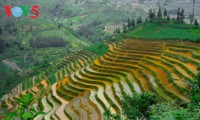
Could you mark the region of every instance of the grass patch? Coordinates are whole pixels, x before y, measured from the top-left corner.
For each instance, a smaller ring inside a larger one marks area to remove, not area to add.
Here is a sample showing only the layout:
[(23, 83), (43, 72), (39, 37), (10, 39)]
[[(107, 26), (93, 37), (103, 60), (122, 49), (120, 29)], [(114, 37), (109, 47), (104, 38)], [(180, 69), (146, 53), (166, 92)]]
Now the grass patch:
[(157, 24), (151, 23), (147, 23), (138, 26), (132, 29), (127, 33), (127, 37), (132, 38), (150, 39), (178, 39), (194, 41), (198, 40), (200, 37), (200, 29), (195, 29), (191, 28), (191, 26), (187, 24), (179, 24), (169, 23)]
[(108, 45), (104, 43), (106, 42), (102, 41), (98, 43), (87, 48), (85, 49), (91, 51), (95, 53), (99, 56), (101, 56), (107, 52), (108, 52)]

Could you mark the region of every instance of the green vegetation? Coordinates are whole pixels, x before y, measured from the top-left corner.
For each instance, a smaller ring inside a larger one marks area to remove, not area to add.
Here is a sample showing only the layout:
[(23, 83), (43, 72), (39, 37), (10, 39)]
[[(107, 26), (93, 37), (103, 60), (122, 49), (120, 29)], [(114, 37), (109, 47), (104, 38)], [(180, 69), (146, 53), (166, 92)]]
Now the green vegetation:
[(149, 39), (155, 39), (160, 40), (158, 39), (175, 40), (186, 40), (197, 41), (200, 37), (200, 29), (192, 29), (190, 25), (186, 24), (182, 24), (168, 23), (163, 23), (159, 24), (155, 23), (147, 23), (140, 25), (132, 29), (128, 32), (126, 36), (130, 38), (134, 38)]
[(182, 104), (179, 103), (181, 102), (171, 102), (167, 103), (159, 103), (155, 105), (151, 106), (151, 115), (150, 119), (153, 120), (199, 120), (200, 116), (199, 107), (197, 108), (191, 106), (190, 105), (192, 104), (188, 104), (188, 105), (184, 103)]
[(100, 42), (85, 49), (91, 51), (95, 53), (99, 56), (101, 56), (108, 51), (108, 45), (105, 45), (107, 44), (103, 41), (101, 42)]
[(121, 120), (121, 117), (119, 115), (111, 113), (110, 108), (108, 109), (106, 109), (104, 113), (104, 120)]
[(149, 18), (146, 18), (145, 22), (143, 22), (141, 17), (138, 18), (136, 22), (137, 23), (136, 25), (134, 19), (132, 20), (128, 19), (126, 23), (127, 24), (123, 24), (123, 34), (120, 34), (121, 33), (119, 28), (117, 28), (114, 32), (114, 34), (119, 34), (118, 36), (123, 36), (123, 38), (137, 38), (141, 39), (160, 40), (158, 39), (167, 40), (182, 40), (199, 41), (200, 39), (200, 33), (199, 24), (197, 20), (198, 19), (195, 19), (194, 24), (190, 25), (184, 22), (185, 16), (184, 9), (180, 10), (182, 9), (178, 8), (177, 13), (177, 18), (175, 19), (170, 19), (170, 17), (168, 14), (166, 8), (163, 13), (163, 15), (160, 6), (157, 14), (151, 8), (149, 11)]
[(37, 116), (39, 115), (43, 115), (46, 113), (42, 112), (36, 111), (34, 107), (32, 106), (33, 102), (34, 99), (32, 94), (28, 93), (27, 95), (22, 95), (22, 97), (20, 98), (16, 98), (17, 102), (18, 100), (18, 104), (19, 104), (16, 112), (10, 112), (6, 114), (6, 118), (3, 120), (14, 120), (18, 119), (23, 120), (31, 120)]
[[(191, 93), (191, 102), (176, 101), (166, 102), (159, 101), (156, 95), (150, 94), (145, 92), (140, 94), (135, 94), (132, 96), (124, 96), (122, 100), (122, 105), (123, 113), (125, 116), (127, 120), (147, 119), (148, 120), (195, 120), (199, 120), (200, 118), (200, 71), (196, 76), (194, 81), (193, 81)], [(120, 120), (121, 118), (119, 115), (111, 113), (110, 109), (107, 109), (104, 114), (104, 116), (105, 120)]]
[(200, 71), (196, 76), (194, 82), (193, 80), (191, 95), (191, 101), (195, 106), (195, 104), (200, 107)]
[[(0, 98), (7, 93), (18, 84), (22, 83), (23, 91), (33, 86), (33, 82), (38, 83), (44, 78), (51, 84), (62, 79), (64, 75), (69, 75), (73, 72), (78, 70), (89, 64), (98, 56), (99, 57), (109, 51), (108, 43), (119, 42), (127, 38), (131, 38), (155, 40), (189, 40), (193, 42), (200, 41), (200, 30), (198, 20), (192, 21), (191, 25), (184, 23), (185, 13), (184, 9), (178, 9), (176, 18), (170, 18), (167, 10), (162, 11), (160, 6), (157, 12), (149, 9), (149, 17), (144, 20), (143, 14), (132, 13), (128, 10), (131, 5), (127, 4), (128, 8), (124, 8), (123, 4), (113, 4), (109, 2), (103, 2), (78, 0), (74, 3), (61, 1), (51, 0), (48, 3), (41, 0), (34, 3), (41, 4), (42, 10), (46, 14), (35, 20), (28, 20), (24, 18), (16, 20), (10, 19), (0, 25), (0, 61), (8, 60), (8, 64), (0, 62), (0, 85), (6, 87), (0, 88)], [(109, 56), (114, 56), (115, 52), (103, 56), (108, 62), (108, 64), (101, 64), (105, 61), (100, 60), (99, 64), (91, 66), (91, 70), (99, 72), (90, 72), (97, 75), (92, 76), (88, 75), (84, 70), (73, 74), (75, 80), (69, 77), (69, 81), (64, 81), (64, 84), (73, 83), (69, 90), (64, 85), (55, 90), (59, 96), (69, 101), (88, 89), (81, 89), (81, 93), (77, 92), (80, 88), (76, 88), (76, 84), (90, 89), (95, 89), (94, 93), (99, 90), (97, 84), (104, 87), (103, 93), (105, 98), (116, 112), (121, 112), (117, 105), (122, 106), (124, 116), (129, 120), (136, 119), (166, 120), (170, 119), (185, 120), (189, 119), (196, 120), (200, 119), (200, 73), (198, 73), (189, 91), (183, 84), (183, 87), (174, 81), (171, 71), (177, 74), (177, 68), (181, 69), (193, 77), (194, 75), (188, 68), (181, 64), (171, 62), (166, 59), (165, 65), (161, 62), (159, 63), (164, 65), (158, 65), (153, 62), (146, 60), (142, 61), (149, 66), (139, 63), (139, 67), (129, 66), (130, 64), (134, 63), (131, 58), (132, 54), (127, 50), (123, 56), (115, 56), (120, 59), (115, 65), (116, 60), (112, 60)], [(165, 103), (158, 101), (157, 96), (145, 92), (140, 94), (133, 94), (133, 96), (127, 96), (126, 89), (130, 88), (130, 92), (135, 93), (137, 86), (132, 85), (132, 81), (128, 79), (127, 73), (131, 74), (143, 92), (144, 90), (143, 85), (152, 87), (149, 91), (155, 92), (163, 97), (172, 99), (177, 98), (183, 95), (183, 99), (188, 100), (185, 93), (178, 94), (167, 90), (169, 86), (162, 85), (160, 74), (163, 74), (162, 71), (154, 71), (154, 67), (163, 70), (166, 75), (169, 82), (170, 86), (179, 92), (191, 92), (190, 98), (191, 102), (174, 101)], [(34, 101), (32, 94), (22, 95), (21, 99), (16, 98), (19, 104), (16, 112), (7, 113), (5, 120), (16, 119), (27, 120), (31, 120), (38, 115), (45, 113), (36, 111), (32, 106)], [(95, 98), (105, 111), (104, 115), (104, 119), (109, 120), (119, 120), (123, 118), (120, 115), (112, 113), (110, 109), (99, 96), (97, 92)], [(190, 63), (190, 58), (166, 52), (164, 55), (177, 60), (183, 63)], [(82, 49), (92, 51), (85, 55), (82, 53), (74, 55), (76, 59), (70, 59), (70, 57), (61, 62), (65, 57)], [(107, 95), (108, 89), (104, 81), (113, 84), (112, 91), (115, 97)], [(40, 95), (37, 100), (38, 104), (37, 107), (43, 110), (44, 108), (42, 100), (44, 96)], [(84, 103), (86, 98), (80, 101), (75, 101), (82, 103), (83, 108), (87, 108), (86, 112), (92, 112), (88, 106)], [(58, 97), (52, 94), (53, 99), (51, 101), (62, 104)], [(128, 86), (123, 85), (120, 79), (126, 76), (126, 81)], [(113, 25), (114, 36), (111, 34), (109, 25)], [(114, 86), (112, 77), (120, 81)], [(2, 105), (16, 104), (12, 100)], [(125, 47), (133, 47), (126, 44), (122, 49), (120, 53), (124, 52)], [(199, 53), (192, 54), (198, 61)], [(14, 69), (10, 64), (21, 68), (21, 70)], [(180, 76), (184, 76), (182, 72), (178, 72), (178, 77), (182, 80)], [(152, 79), (156, 79), (154, 84), (159, 87), (153, 86)], [(122, 94), (123, 98), (121, 101), (118, 94)], [(169, 70), (163, 66), (168, 66), (173, 69)], [(132, 72), (133, 69), (138, 71), (139, 74)], [(138, 0), (142, 4), (145, 0)], [(52, 109), (56, 108), (56, 105), (52, 105)], [(175, 64), (180, 67), (176, 67), (170, 64)], [(140, 72), (145, 75), (140, 77)], [(141, 52), (136, 50), (138, 54), (142, 54)], [(127, 57), (129, 60), (122, 60)], [(145, 82), (147, 78), (148, 86)], [(147, 76), (148, 72), (152, 75)], [(143, 82), (140, 78), (144, 77)], [(35, 75), (35, 81), (32, 79)], [(116, 102), (111, 100), (117, 99)], [(148, 57), (143, 58), (148, 60)], [(16, 4), (14, 2), (9, 4)], [(91, 52), (96, 54), (94, 56)]]
[(190, 98), (191, 98), (191, 102), (187, 103), (178, 101), (166, 103), (159, 103), (155, 105), (151, 106), (151, 119), (154, 120), (167, 120), (171, 119), (178, 120), (199, 120), (200, 118), (200, 71), (196, 76), (193, 82), (191, 87), (192, 87)]
[[(3, 28), (3, 32), (0, 38), (0, 61), (1, 61), (0, 65), (2, 70), (0, 72), (1, 76), (0, 81), (1, 86), (7, 86), (1, 89), (0, 90), (0, 98), (7, 93), (13, 88), (20, 83), (24, 84), (28, 81), (30, 81), (30, 78), (36, 75), (43, 74), (46, 72), (50, 72), (50, 67), (52, 70), (52, 64), (56, 63), (62, 59), (70, 54), (82, 49), (84, 47), (88, 46), (91, 42), (86, 42), (80, 39), (70, 32), (69, 32), (67, 28), (62, 26), (63, 25), (52, 21), (44, 20), (40, 18), (37, 20), (30, 20), (27, 22), (22, 22), (21, 20), (15, 21), (11, 19), (6, 22)], [(13, 64), (18, 66), (22, 71), (14, 69)], [(3, 63), (2, 60), (7, 60), (8, 64)], [(30, 85), (28, 83), (29, 87), (24, 87), (29, 89)], [(56, 71), (52, 73), (53, 75)]]
[[(8, 51), (2, 54), (1, 53), (0, 59), (1, 61), (7, 58), (9, 61), (10, 62), (14, 63), (19, 66), (19, 67), (24, 69), (24, 70), (20, 72), (21, 71), (14, 70), (6, 65), (2, 62), (0, 64), (0, 73), (1, 75), (0, 82), (2, 86), (6, 86), (0, 89), (0, 97), (1, 97), (8, 92), (17, 85), (22, 82), (22, 84), (25, 84), (25, 82), (29, 81), (28, 83), (32, 82), (29, 79), (40, 74), (51, 71), (53, 75), (56, 71), (57, 72), (55, 68), (53, 68), (60, 60), (71, 52), (68, 48), (63, 47), (59, 47), (57, 48), (46, 48), (24, 51), (13, 51), (11, 55), (11, 51)], [(31, 85), (24, 88), (26, 88), (26, 89), (33, 85)]]
[(148, 119), (150, 116), (149, 111), (150, 113), (150, 106), (156, 103), (157, 101), (157, 99), (155, 95), (152, 95), (148, 93), (145, 92), (140, 94), (135, 94), (132, 96), (125, 96), (122, 101), (122, 106), (123, 112), (127, 119), (131, 120), (132, 119)]

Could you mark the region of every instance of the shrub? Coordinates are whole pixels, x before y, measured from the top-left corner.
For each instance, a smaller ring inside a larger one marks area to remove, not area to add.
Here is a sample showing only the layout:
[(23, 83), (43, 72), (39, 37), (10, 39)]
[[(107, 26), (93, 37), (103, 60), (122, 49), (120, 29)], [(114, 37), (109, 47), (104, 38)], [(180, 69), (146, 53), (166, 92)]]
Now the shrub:
[(195, 104), (200, 105), (200, 72), (196, 75), (195, 79), (192, 84), (191, 98), (191, 102)]
[(34, 120), (32, 119), (39, 115), (43, 115), (45, 114), (44, 112), (40, 112), (36, 111), (32, 105), (32, 104), (34, 100), (34, 98), (32, 94), (28, 93), (27, 95), (21, 95), (23, 96), (19, 99), (20, 98), (16, 98), (16, 99), (19, 104), (16, 112), (10, 112), (6, 114), (6, 118), (3, 120)]
[(125, 96), (122, 101), (122, 107), (124, 115), (128, 118), (126, 119), (136, 119), (147, 118), (148, 120), (150, 111), (150, 106), (156, 103), (157, 101), (157, 97), (154, 95), (150, 94), (146, 92), (139, 94), (135, 94), (132, 96)]
[(110, 107), (109, 109), (106, 109), (104, 113), (104, 120), (121, 120), (121, 117), (117, 114), (115, 114), (111, 113)]
[(151, 106), (151, 114), (150, 119), (153, 120), (198, 120), (199, 118), (198, 111), (195, 110), (191, 108), (186, 107), (186, 108), (180, 106), (179, 103), (172, 101), (174, 102), (165, 103), (161, 103)]
[(200, 72), (200, 65), (199, 63), (197, 70)]

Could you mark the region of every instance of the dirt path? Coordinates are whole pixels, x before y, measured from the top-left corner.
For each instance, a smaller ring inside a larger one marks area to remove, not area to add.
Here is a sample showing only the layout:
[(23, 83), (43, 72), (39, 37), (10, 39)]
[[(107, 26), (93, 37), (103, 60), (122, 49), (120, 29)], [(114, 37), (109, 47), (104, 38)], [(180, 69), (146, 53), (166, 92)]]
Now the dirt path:
[(6, 59), (2, 61), (4, 64), (13, 70), (15, 70), (21, 72), (23, 69), (16, 64), (17, 63), (12, 62), (7, 59)]

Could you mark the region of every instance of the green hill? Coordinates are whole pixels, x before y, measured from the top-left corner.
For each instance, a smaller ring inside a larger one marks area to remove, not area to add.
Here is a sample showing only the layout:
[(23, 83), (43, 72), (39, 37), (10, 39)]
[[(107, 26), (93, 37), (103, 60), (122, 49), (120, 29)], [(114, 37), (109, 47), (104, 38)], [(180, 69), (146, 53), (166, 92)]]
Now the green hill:
[(182, 24), (166, 23), (159, 23), (161, 24), (153, 23), (146, 23), (142, 25), (140, 25), (132, 29), (127, 33), (127, 37), (135, 38), (148, 39), (168, 39), (168, 40), (172, 39), (183, 40), (187, 40), (196, 41), (200, 39), (200, 29), (195, 29), (190, 25), (186, 24)]

